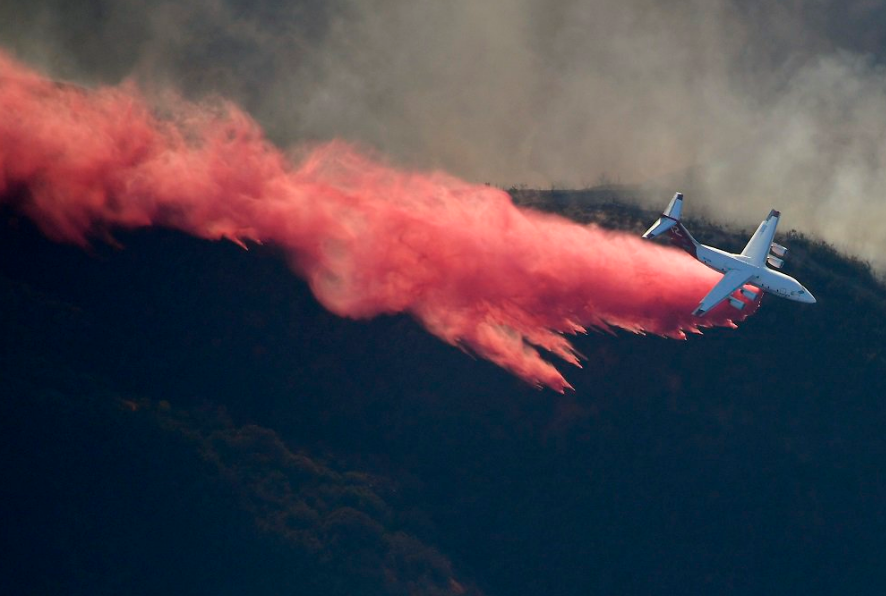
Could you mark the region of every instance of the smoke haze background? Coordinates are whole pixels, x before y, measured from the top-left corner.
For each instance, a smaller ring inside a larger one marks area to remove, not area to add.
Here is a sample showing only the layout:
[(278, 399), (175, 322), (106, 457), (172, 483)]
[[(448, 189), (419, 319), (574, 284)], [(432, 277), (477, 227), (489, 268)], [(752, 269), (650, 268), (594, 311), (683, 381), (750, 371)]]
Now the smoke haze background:
[(476, 182), (583, 187), (607, 178), (667, 191), (655, 197), (662, 204), (676, 187), (690, 193), (691, 214), (707, 212), (742, 225), (754, 225), (771, 206), (785, 210), (785, 226), (814, 234), (882, 265), (886, 230), (880, 223), (886, 194), (886, 72), (882, 66), (886, 5), (868, 1), (745, 2), (688, 0), (656, 1), (493, 0), (481, 3), (390, 0), (277, 1), (197, 0), (184, 3), (95, 0), (74, 4), (60, 1), (6, 3), (0, 9), (0, 44), (54, 75), (88, 84), (115, 83), (130, 75), (149, 88), (176, 87), (192, 98), (221, 95), (242, 104), (283, 146), (338, 137), (372, 146), (404, 166), (442, 169)]

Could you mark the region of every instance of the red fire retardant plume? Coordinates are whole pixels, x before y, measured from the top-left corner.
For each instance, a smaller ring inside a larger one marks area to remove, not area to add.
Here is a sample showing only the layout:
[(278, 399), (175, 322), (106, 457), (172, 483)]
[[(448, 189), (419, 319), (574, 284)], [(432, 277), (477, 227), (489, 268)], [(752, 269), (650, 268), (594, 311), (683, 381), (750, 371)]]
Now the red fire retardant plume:
[(703, 325), (733, 325), (740, 312), (724, 304), (700, 321), (689, 314), (720, 277), (682, 252), (640, 240), (636, 236), (578, 224), (559, 217), (516, 207), (503, 190), (466, 183), (444, 173), (405, 172), (368, 158), (343, 142), (331, 142), (290, 158), (269, 143), (256, 123), (234, 105), (197, 105), (177, 99), (151, 108), (132, 85), (85, 90), (51, 81), (0, 53), (0, 197), (27, 196), (18, 207), (54, 239), (84, 244), (90, 235), (107, 228), (170, 227), (205, 239), (271, 243), (286, 249), (296, 273), (305, 277), (322, 305), (339, 315), (363, 319), (384, 313), (409, 313), (444, 341), (470, 350), (534, 384), (561, 391), (570, 385), (539, 353), (539, 348), (578, 366), (577, 354), (563, 334), (615, 327), (679, 338)]

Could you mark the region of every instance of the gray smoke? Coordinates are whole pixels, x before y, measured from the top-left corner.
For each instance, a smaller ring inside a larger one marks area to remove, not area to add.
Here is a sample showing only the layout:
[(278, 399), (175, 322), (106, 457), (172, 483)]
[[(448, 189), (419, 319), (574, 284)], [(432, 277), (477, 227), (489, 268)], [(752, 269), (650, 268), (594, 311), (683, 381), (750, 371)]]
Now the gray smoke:
[(43, 1), (11, 0), (0, 5), (0, 44), (56, 76), (90, 84), (113, 83), (131, 75), (148, 87), (174, 86), (193, 98), (219, 94), (239, 102), (263, 124), (274, 141), (287, 144), (341, 137), (362, 143), (409, 167), (442, 168), (477, 182), (585, 187), (605, 178), (662, 189), (661, 202), (679, 185), (693, 209), (745, 226), (756, 224), (772, 206), (784, 210), (783, 226), (814, 234), (883, 266), (886, 229), (880, 222), (886, 215), (886, 73), (883, 66), (886, 5), (868, 0), (800, 0), (777, 2), (758, 0), (436, 0), (204, 0), (143, 2), (134, 0)]

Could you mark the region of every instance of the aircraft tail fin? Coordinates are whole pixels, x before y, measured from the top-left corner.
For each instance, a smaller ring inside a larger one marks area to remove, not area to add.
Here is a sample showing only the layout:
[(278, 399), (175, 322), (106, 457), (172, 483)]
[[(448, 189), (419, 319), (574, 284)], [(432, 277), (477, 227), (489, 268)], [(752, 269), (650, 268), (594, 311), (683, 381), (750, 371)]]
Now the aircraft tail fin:
[(678, 224), (682, 214), (683, 194), (678, 192), (674, 196), (660, 218), (643, 234), (642, 238), (647, 239), (656, 237), (671, 229)]
[(667, 232), (670, 237), (671, 243), (695, 256), (699, 245), (680, 221), (683, 204), (683, 194), (678, 192), (674, 196), (661, 216), (643, 235), (643, 239), (651, 239)]

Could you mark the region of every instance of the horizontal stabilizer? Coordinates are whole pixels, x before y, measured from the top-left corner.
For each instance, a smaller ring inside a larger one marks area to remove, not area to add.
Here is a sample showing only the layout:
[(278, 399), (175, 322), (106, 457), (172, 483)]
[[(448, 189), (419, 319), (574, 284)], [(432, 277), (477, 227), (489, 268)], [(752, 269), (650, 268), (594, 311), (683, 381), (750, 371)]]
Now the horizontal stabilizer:
[(683, 201), (683, 194), (678, 192), (674, 196), (666, 209), (663, 213), (663, 216), (676, 220), (680, 220), (681, 218)]

